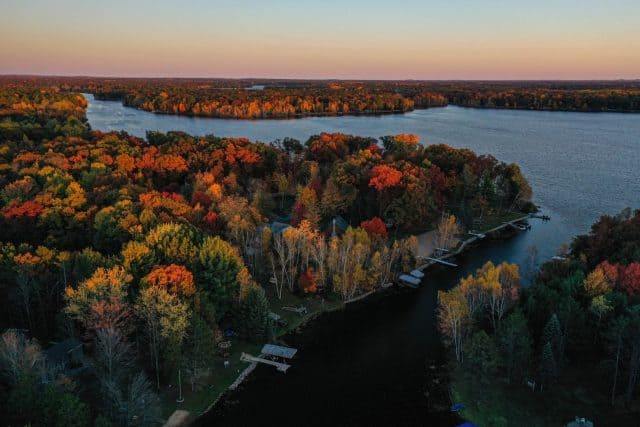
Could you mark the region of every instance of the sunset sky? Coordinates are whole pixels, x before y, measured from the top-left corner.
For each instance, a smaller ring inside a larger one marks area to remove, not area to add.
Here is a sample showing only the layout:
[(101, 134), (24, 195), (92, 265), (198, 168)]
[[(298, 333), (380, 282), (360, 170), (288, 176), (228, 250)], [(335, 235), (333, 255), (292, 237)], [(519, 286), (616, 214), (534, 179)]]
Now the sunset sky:
[(348, 78), (377, 79), (640, 79), (640, 0), (530, 0), (463, 0), (429, 1), (325, 0), (321, 1), (291, 0), (91, 1), (1, 0), (0, 5), (0, 74), (35, 74), (121, 76)]

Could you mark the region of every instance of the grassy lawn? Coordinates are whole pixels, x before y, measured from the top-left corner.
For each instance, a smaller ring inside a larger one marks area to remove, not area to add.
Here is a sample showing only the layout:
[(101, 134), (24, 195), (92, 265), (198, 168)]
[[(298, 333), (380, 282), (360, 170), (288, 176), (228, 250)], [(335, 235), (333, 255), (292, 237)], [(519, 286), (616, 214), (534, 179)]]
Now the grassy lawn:
[[(184, 375), (182, 391), (184, 403), (177, 403), (178, 392), (175, 386), (162, 392), (160, 396), (161, 400), (162, 416), (165, 420), (177, 409), (187, 410), (194, 415), (199, 415), (221, 396), (249, 364), (239, 360), (241, 352), (245, 352), (255, 355), (259, 354), (262, 344), (254, 344), (233, 337), (231, 351), (228, 360), (230, 365), (225, 369), (223, 358), (217, 355), (211, 368), (211, 374), (197, 388), (195, 392), (191, 390), (191, 385)], [(303, 297), (290, 294), (287, 290), (284, 290), (282, 300), (278, 300), (275, 294), (274, 286), (268, 286), (265, 290), (271, 306), (271, 310), (287, 321), (287, 325), (283, 327), (276, 327), (273, 334), (277, 338), (283, 336), (293, 331), (312, 318), (323, 312), (344, 308), (344, 303), (336, 297), (324, 298), (317, 296), (309, 296)], [(307, 308), (307, 314), (302, 316), (294, 312), (283, 310), (282, 307), (298, 307), (302, 305)]]
[(462, 417), (482, 427), (503, 426), (561, 426), (574, 419), (575, 416), (585, 417), (598, 425), (632, 425), (624, 423), (630, 416), (629, 409), (613, 408), (609, 405), (608, 397), (602, 390), (591, 383), (593, 376), (584, 374), (580, 369), (574, 369), (563, 374), (561, 382), (543, 391), (532, 391), (524, 385), (516, 384), (510, 385), (500, 380), (488, 385), (480, 385), (465, 379), (459, 374), (453, 375), (451, 387), (453, 402), (465, 404), (465, 408), (461, 413)]
[(484, 232), (492, 229), (501, 225), (502, 224), (524, 216), (525, 214), (521, 212), (508, 212), (506, 213), (489, 216), (483, 218), (481, 223), (475, 226), (478, 232)]

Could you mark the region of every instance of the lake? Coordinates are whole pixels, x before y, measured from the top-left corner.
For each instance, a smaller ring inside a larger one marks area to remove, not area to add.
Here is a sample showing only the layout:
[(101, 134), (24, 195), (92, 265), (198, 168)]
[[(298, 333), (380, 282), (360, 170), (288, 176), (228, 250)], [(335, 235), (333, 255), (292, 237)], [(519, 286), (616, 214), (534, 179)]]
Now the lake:
[(427, 413), (425, 402), (427, 360), (441, 358), (441, 348), (434, 325), (437, 290), (450, 288), (464, 275), (468, 274), (488, 260), (517, 262), (526, 273), (529, 247), (536, 246), (539, 262), (549, 259), (560, 244), (567, 242), (576, 234), (587, 232), (591, 224), (604, 214), (615, 214), (626, 207), (640, 208), (640, 114), (582, 113), (471, 109), (452, 106), (397, 115), (328, 117), (264, 121), (229, 120), (160, 115), (125, 107), (115, 101), (97, 101), (87, 93), (89, 104), (87, 115), (92, 128), (102, 130), (123, 130), (141, 137), (148, 130), (179, 130), (192, 134), (243, 137), (266, 142), (290, 136), (304, 142), (309, 136), (323, 132), (339, 132), (374, 137), (402, 133), (417, 133), (424, 144), (444, 143), (456, 147), (468, 148), (480, 154), (490, 154), (503, 161), (518, 163), (531, 184), (536, 204), (553, 219), (548, 223), (532, 220), (532, 229), (500, 242), (486, 242), (458, 259), (461, 268), (453, 270), (437, 269), (428, 272), (423, 288), (414, 292), (353, 305), (343, 311), (324, 316), (302, 335), (290, 337), (287, 342), (301, 348), (286, 376), (270, 367), (259, 366), (246, 383), (199, 422), (203, 425), (235, 425), (264, 424), (296, 425), (355, 424), (419, 425), (427, 423), (451, 423), (444, 415)]

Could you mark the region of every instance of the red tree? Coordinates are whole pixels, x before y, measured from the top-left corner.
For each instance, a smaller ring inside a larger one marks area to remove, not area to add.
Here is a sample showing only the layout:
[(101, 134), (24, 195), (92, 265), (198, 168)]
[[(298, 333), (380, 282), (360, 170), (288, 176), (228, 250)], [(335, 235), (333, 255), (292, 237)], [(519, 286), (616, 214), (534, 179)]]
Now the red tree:
[(177, 295), (187, 297), (193, 296), (196, 290), (195, 288), (193, 275), (185, 266), (172, 264), (167, 266), (156, 266), (144, 279), (149, 285), (162, 287), (167, 289), (168, 292)]
[(385, 224), (379, 217), (375, 217), (370, 220), (361, 222), (360, 227), (366, 231), (370, 236), (378, 236), (383, 238), (387, 238), (387, 229)]
[(619, 272), (619, 278), (620, 288), (630, 296), (635, 295), (640, 295), (640, 263), (634, 262), (625, 267), (621, 265)]
[(392, 167), (385, 165), (378, 165), (373, 167), (370, 174), (371, 178), (369, 182), (369, 187), (374, 187), (378, 191), (382, 191), (386, 189), (400, 184), (403, 175), (400, 171)]

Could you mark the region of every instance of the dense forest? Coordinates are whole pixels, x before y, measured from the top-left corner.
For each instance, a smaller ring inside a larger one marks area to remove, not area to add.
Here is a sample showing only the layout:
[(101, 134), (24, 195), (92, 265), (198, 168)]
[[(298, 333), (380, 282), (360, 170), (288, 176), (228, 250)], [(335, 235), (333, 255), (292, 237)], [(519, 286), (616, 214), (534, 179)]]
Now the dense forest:
[(525, 81), (521, 82), (407, 81), (330, 81), (231, 79), (119, 79), (76, 77), (15, 77), (5, 76), (0, 81), (21, 85), (54, 86), (64, 91), (91, 92), (99, 99), (121, 101), (124, 105), (156, 113), (239, 119), (279, 119), (313, 116), (403, 113), (417, 109), (454, 105), (477, 108), (489, 108), (594, 112), (640, 112), (640, 83), (632, 81), (606, 82), (581, 82)]
[(474, 218), (530, 208), (531, 189), (517, 166), (442, 145), (422, 146), (416, 136), (403, 134), (376, 138), (322, 133), (303, 143), (292, 139), (258, 144), (242, 138), (194, 137), (180, 132), (148, 133), (145, 140), (120, 132), (105, 133), (90, 129), (85, 118), (86, 99), (57, 85), (47, 86), (35, 79), (23, 83), (7, 82), (0, 88), (0, 297), (5, 303), (0, 319), (3, 332), (0, 341), (0, 410), (8, 424), (73, 426), (94, 425), (153, 425), (175, 405), (177, 377), (196, 392), (223, 370), (224, 348), (268, 342), (278, 327), (271, 313), (285, 301), (345, 301), (377, 288), (415, 266), (415, 240), (409, 232), (433, 228), (445, 211), (457, 215), (462, 224), (471, 224)]
[(462, 280), (456, 288), (439, 294), (439, 317), (440, 329), (450, 346), (455, 363), (454, 396), (470, 404), (465, 416), (484, 426), (517, 425), (549, 425), (581, 415), (603, 425), (622, 425), (635, 423), (640, 402), (640, 213), (628, 210), (615, 217), (605, 216), (592, 226), (590, 234), (576, 237), (567, 254), (545, 263), (537, 271), (531, 287), (520, 288), (520, 274), (516, 265), (488, 263), (474, 274)]

